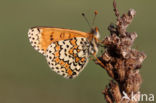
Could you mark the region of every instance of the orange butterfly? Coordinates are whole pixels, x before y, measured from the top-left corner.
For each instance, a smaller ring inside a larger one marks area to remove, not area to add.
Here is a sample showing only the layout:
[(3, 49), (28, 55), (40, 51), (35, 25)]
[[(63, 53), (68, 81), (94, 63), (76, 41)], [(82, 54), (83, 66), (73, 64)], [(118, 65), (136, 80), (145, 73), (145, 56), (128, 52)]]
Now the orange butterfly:
[[(73, 78), (77, 76), (84, 68), (88, 62), (88, 59), (90, 55), (94, 55), (96, 58), (96, 55), (98, 51), (97, 45), (98, 41), (98, 39), (100, 36), (99, 32), (97, 27), (93, 28), (90, 33), (87, 33), (75, 30), (65, 29), (60, 28), (44, 27), (34, 27), (30, 29), (29, 28), (28, 34), (29, 40), (31, 44), (34, 48), (36, 50), (45, 56), (50, 68), (54, 71), (60, 75), (64, 76), (66, 78)], [(84, 14), (82, 14), (85, 18), (87, 21), (88, 22)], [(97, 12), (95, 12), (95, 15), (97, 15)]]

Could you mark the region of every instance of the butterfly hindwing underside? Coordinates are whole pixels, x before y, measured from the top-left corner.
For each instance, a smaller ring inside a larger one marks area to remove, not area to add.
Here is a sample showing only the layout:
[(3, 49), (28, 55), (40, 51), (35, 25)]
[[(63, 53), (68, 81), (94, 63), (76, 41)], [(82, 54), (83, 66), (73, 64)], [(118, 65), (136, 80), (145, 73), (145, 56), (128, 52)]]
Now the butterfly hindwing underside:
[(59, 41), (51, 43), (51, 45), (49, 45), (46, 54), (46, 58), (49, 65), (52, 70), (61, 75), (62, 75), (67, 78), (72, 78), (77, 76), (83, 69), (87, 63), (88, 61), (89, 51), (89, 41), (87, 41), (87, 39), (83, 37), (79, 37), (75, 38), (64, 40)]

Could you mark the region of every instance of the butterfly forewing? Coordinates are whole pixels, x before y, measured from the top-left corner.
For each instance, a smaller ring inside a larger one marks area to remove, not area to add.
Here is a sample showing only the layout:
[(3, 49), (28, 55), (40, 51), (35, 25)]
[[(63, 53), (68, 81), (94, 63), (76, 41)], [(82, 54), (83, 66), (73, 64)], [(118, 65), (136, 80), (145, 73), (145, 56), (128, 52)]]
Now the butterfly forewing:
[(34, 48), (36, 50), (40, 53), (44, 55), (45, 55), (45, 53), (49, 45), (53, 42), (63, 40), (71, 39), (75, 37), (84, 37), (86, 38), (90, 35), (87, 33), (83, 32), (74, 30), (66, 29), (57, 28), (43, 27), (34, 27), (30, 29), (29, 28), (28, 34), (29, 40), (31, 44)]

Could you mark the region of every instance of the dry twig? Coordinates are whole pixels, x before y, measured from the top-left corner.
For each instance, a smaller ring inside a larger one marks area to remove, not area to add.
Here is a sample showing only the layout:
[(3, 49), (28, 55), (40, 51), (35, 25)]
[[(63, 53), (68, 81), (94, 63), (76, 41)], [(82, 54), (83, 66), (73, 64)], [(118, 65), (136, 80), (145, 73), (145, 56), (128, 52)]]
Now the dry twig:
[(117, 21), (115, 25), (113, 25), (111, 24), (108, 28), (109, 32), (110, 30), (110, 35), (106, 37), (103, 41), (103, 43), (105, 46), (105, 52), (101, 55), (103, 56), (98, 57), (103, 64), (105, 66), (103, 67), (100, 63), (96, 62), (96, 63), (100, 65), (108, 72), (109, 76), (113, 79), (105, 89), (103, 92), (104, 95), (107, 102), (110, 103), (138, 103), (138, 101), (134, 101), (126, 99), (122, 99), (123, 95), (123, 91), (127, 94), (129, 98), (131, 98), (131, 94), (132, 92), (139, 97), (139, 91), (142, 80), (139, 70), (141, 67), (142, 62), (143, 62), (146, 57), (146, 56), (144, 53), (132, 48), (133, 43), (137, 36), (138, 35), (134, 32), (130, 33), (126, 31), (127, 28), (132, 21), (136, 13), (137, 12), (133, 9), (131, 9), (127, 12), (129, 13), (124, 14), (120, 17), (119, 13), (116, 7), (116, 1), (114, 0), (113, 5), (115, 14), (117, 18)]

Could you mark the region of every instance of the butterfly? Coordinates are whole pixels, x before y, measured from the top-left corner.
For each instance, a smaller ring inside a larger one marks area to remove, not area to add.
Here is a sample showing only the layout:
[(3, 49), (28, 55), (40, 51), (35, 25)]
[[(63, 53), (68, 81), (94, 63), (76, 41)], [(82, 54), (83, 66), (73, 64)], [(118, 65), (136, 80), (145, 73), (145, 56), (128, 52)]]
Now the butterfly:
[(84, 69), (88, 62), (89, 56), (92, 55), (96, 56), (96, 55), (98, 51), (97, 45), (99, 37), (100, 37), (99, 31), (97, 27), (92, 28), (91, 30), (92, 31), (88, 33), (76, 30), (67, 29), (50, 27), (42, 27), (38, 26), (40, 27), (33, 27), (29, 29), (28, 33), (28, 37), (31, 44), (35, 50), (44, 55), (50, 68), (55, 72), (60, 75), (61, 75), (66, 78), (74, 78), (78, 76), (80, 72)]

